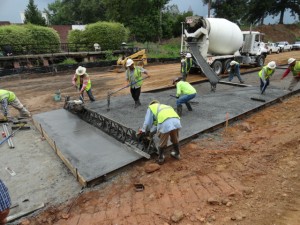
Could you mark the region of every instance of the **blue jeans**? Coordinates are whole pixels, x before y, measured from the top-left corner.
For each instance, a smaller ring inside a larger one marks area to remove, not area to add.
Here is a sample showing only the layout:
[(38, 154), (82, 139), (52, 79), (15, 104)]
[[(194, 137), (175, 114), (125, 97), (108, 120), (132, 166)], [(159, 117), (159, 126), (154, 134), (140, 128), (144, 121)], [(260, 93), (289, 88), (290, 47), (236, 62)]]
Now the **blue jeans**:
[(195, 98), (196, 94), (195, 92), (195, 94), (185, 95), (180, 96), (177, 100), (176, 103), (177, 107), (178, 106), (187, 102), (194, 98)]
[(261, 78), (260, 79), (260, 87), (261, 93), (262, 95), (265, 91), (270, 82), (269, 83), (269, 79), (266, 79), (266, 83), (265, 84)]
[(230, 70), (229, 79), (230, 83), (233, 78), (235, 74), (236, 75), (241, 83), (244, 81), (242, 79), (239, 72), (231, 71)]

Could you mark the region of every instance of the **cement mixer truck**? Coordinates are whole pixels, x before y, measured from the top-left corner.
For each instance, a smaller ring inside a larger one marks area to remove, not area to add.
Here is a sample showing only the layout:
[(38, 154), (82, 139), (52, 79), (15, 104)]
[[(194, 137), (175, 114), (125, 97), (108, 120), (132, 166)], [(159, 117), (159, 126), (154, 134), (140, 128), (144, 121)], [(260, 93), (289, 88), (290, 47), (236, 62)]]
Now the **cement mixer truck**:
[[(264, 62), (267, 55), (267, 50), (264, 43), (262, 41), (262, 33), (254, 31), (241, 31), (237, 25), (225, 19), (219, 18), (205, 18), (197, 16), (186, 17), (186, 21), (183, 30), (181, 45), (181, 50), (184, 52), (190, 52), (193, 57), (193, 64), (191, 70), (201, 70), (209, 79), (214, 86), (218, 81), (218, 75), (225, 71), (229, 66), (230, 61), (233, 60), (237, 61), (242, 64), (253, 65), (260, 67), (264, 65)], [(207, 68), (207, 64), (210, 66), (214, 74)]]

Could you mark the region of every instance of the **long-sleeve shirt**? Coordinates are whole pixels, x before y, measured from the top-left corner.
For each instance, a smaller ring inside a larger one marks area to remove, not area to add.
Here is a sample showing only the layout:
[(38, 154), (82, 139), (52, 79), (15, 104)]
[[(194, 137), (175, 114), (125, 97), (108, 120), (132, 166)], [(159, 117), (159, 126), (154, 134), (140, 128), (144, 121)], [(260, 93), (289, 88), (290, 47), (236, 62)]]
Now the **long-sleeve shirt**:
[(166, 120), (162, 123), (161, 124), (157, 124), (157, 127), (153, 125), (153, 124), (155, 120), (155, 116), (150, 109), (151, 108), (148, 108), (146, 113), (144, 122), (142, 130), (144, 132), (148, 131), (153, 132), (156, 130), (161, 133), (166, 133), (172, 130), (178, 129), (182, 128), (181, 127), (180, 119), (176, 118), (170, 118)]
[(8, 190), (4, 183), (3, 183), (1, 179), (0, 180), (0, 212), (1, 212), (9, 208), (10, 208), (11, 204), (11, 201)]
[(291, 70), (289, 66), (287, 70), (286, 68), (286, 70), (282, 76), (282, 79), (288, 75)]
[[(87, 85), (89, 80), (89, 76), (84, 75), (80, 76), (76, 74), (75, 73), (72, 79), (72, 83), (75, 87), (76, 85), (79, 90), (80, 88), (80, 92), (84, 91)], [(77, 80), (78, 79), (80, 79), (80, 84), (78, 87)]]

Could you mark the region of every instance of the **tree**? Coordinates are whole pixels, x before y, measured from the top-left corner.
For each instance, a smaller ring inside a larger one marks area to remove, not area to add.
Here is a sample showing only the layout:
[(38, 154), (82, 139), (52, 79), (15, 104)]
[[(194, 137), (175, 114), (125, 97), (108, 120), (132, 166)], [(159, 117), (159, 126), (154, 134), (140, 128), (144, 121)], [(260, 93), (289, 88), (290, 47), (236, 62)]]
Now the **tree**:
[[(247, 1), (243, 0), (218, 0), (214, 1), (211, 1), (211, 9), (213, 9), (214, 10), (213, 15), (214, 13), (214, 17), (227, 19), (238, 24), (240, 24), (242, 19), (244, 15), (247, 10)], [(210, 0), (203, 0), (204, 3), (206, 3)]]
[(273, 2), (273, 0), (263, 0), (265, 1), (257, 0), (250, 0), (249, 4), (248, 11), (244, 17), (244, 19), (248, 22), (252, 24), (256, 24), (260, 23), (262, 25), (264, 24), (264, 20), (269, 13), (270, 8), (271, 9)]
[(279, 24), (283, 24), (284, 15), (287, 9), (291, 11), (291, 16), (293, 16), (296, 20), (296, 16), (297, 14), (300, 18), (300, 0), (273, 0), (273, 2), (272, 6), (269, 11), (270, 15), (271, 15), (274, 17), (278, 15), (278, 14), (280, 15)]
[(55, 0), (55, 2), (48, 4), (48, 8), (49, 9), (45, 10), (48, 16), (50, 24), (55, 25), (53, 24), (60, 25), (83, 24), (94, 23), (94, 22), (106, 20), (106, 9), (103, 0)]
[(46, 22), (45, 18), (42, 17), (42, 13), (38, 10), (37, 6), (34, 4), (34, 0), (29, 0), (29, 2), (25, 11), (24, 16), (25, 14), (25, 18), (24, 22), (25, 24), (30, 23), (37, 25), (46, 26)]

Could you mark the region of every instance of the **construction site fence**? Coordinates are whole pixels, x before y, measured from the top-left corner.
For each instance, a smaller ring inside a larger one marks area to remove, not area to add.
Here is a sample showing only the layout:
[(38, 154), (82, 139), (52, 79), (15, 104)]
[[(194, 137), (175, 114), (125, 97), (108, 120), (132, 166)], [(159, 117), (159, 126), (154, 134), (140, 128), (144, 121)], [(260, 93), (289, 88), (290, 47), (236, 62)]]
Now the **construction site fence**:
[(99, 50), (100, 49), (95, 49), (94, 44), (95, 43), (55, 43), (53, 44), (46, 44), (48, 45), (43, 44), (39, 45), (40, 44), (13, 44), (15, 45), (6, 44), (0, 45), (0, 56), (7, 56), (28, 55), (56, 53), (80, 52), (84, 51), (85, 52), (94, 52)]
[[(94, 62), (83, 62), (75, 64), (68, 65), (60, 64), (54, 64), (47, 66), (37, 66), (29, 67), (26, 65), (22, 66), (22, 65), (18, 68), (1, 68), (0, 66), (0, 77), (7, 76), (7, 75), (28, 74), (45, 74), (50, 73), (54, 74), (62, 72), (71, 71), (75, 71), (78, 66), (83, 66), (87, 68), (99, 68), (99, 70), (103, 70), (117, 64), (115, 60), (102, 60), (104, 61)], [(148, 63), (172, 63), (172, 62), (176, 63), (176, 62), (180, 63), (180, 59), (179, 57), (177, 58), (149, 58), (147, 59)]]

